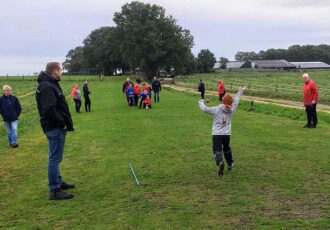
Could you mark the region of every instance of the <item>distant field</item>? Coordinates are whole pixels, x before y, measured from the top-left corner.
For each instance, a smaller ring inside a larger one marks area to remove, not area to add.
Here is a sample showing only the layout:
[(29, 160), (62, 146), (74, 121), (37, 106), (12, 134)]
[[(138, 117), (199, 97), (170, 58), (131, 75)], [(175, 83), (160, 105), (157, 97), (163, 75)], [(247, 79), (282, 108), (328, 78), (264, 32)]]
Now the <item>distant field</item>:
[[(303, 99), (302, 89), (303, 85), (302, 77), (302, 73), (298, 72), (216, 72), (218, 73), (200, 74), (196, 74), (189, 76), (179, 76), (175, 78), (175, 84), (197, 89), (199, 81), (199, 79), (203, 79), (206, 84), (206, 90), (217, 90), (217, 84), (220, 78), (224, 81), (226, 88), (229, 92), (234, 92), (238, 86), (247, 86), (248, 90), (247, 95), (274, 98), (302, 101)], [(330, 71), (311, 71), (309, 74), (316, 83), (319, 89), (319, 103), (330, 104)]]
[[(74, 81), (63, 80), (61, 85), (65, 89), (74, 122), (75, 132), (68, 134), (61, 170), (65, 180), (77, 184), (72, 192), (75, 196), (73, 200), (56, 202), (48, 200), (47, 173), (47, 142), (37, 119), (26, 128), (22, 129), (25, 120), (36, 115), (36, 108), (33, 94), (24, 96), (34, 91), (37, 83), (30, 81), (9, 81), (23, 106), (19, 135), (20, 147), (16, 149), (8, 148), (4, 140), (0, 141), (0, 229), (226, 229), (330, 229), (329, 215), (330, 211), (330, 157), (329, 153), (330, 115), (323, 113), (319, 114), (319, 126), (315, 129), (304, 129), (305, 115), (303, 110), (280, 107), (273, 105), (257, 104), (254, 111), (249, 111), (249, 102), (241, 101), (233, 120), (231, 145), (236, 163), (232, 172), (225, 171), (224, 178), (219, 178), (211, 149), (211, 137), (212, 117), (201, 112), (198, 106), (199, 95), (192, 94), (163, 89), (159, 104), (154, 104), (152, 110), (142, 110), (128, 107), (121, 89), (125, 77), (108, 78), (101, 82), (97, 80), (90, 82), (92, 106), (92, 113), (75, 113), (70, 95), (70, 88), (77, 83), (81, 86), (84, 78)], [(133, 166), (141, 185), (137, 186), (129, 169), (130, 162)], [(210, 106), (216, 105), (218, 101), (216, 97), (210, 97)]]

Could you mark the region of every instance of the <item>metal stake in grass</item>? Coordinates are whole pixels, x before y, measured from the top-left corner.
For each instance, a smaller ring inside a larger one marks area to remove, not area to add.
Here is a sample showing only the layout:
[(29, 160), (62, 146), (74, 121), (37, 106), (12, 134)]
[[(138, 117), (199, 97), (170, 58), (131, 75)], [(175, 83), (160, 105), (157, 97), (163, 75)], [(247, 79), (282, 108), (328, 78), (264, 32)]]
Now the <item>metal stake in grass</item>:
[(139, 187), (139, 182), (135, 173), (131, 164), (129, 162), (129, 165), (134, 177), (137, 184)]

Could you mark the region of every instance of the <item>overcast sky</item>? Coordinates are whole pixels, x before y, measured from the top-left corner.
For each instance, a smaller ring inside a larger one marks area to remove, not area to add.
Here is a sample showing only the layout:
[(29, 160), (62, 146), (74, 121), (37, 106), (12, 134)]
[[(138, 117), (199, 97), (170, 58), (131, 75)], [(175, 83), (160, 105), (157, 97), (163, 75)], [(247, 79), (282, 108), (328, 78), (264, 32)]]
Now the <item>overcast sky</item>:
[[(227, 0), (156, 0), (152, 1), (144, 0), (142, 2), (160, 5), (166, 9), (166, 14), (174, 17), (179, 25), (190, 30), (194, 38), (195, 45), (192, 51), (196, 56), (201, 49), (208, 49), (215, 54), (217, 59), (222, 56), (233, 60), (237, 51), (258, 51), (270, 48), (286, 48), (295, 44), (303, 45), (310, 44), (316, 45), (321, 44), (330, 44), (330, 0)], [(30, 74), (43, 70), (46, 62), (53, 61), (63, 62), (68, 51), (82, 44), (83, 39), (93, 30), (103, 26), (114, 26), (113, 17), (114, 13), (121, 11), (121, 6), (131, 1), (117, 0), (37, 0), (30, 1), (14, 0), (0, 0), (0, 75)]]

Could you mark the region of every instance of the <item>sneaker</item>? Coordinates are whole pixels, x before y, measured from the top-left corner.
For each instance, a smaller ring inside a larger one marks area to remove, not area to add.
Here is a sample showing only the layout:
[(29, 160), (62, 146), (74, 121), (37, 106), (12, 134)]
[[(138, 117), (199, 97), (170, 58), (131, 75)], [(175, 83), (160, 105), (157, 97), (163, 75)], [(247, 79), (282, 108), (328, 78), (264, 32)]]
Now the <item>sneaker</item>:
[(61, 191), (62, 190), (72, 189), (76, 187), (75, 186), (74, 184), (70, 184), (63, 182), (61, 186), (60, 187)]
[(228, 171), (231, 171), (233, 167), (234, 164), (232, 162), (232, 164), (227, 166)]
[(304, 126), (302, 127), (304, 128), (311, 128), (311, 125), (307, 124)]
[(224, 163), (221, 161), (219, 164), (219, 171), (218, 172), (219, 176), (223, 176), (224, 174)]
[(20, 146), (17, 144), (11, 144), (12, 149), (13, 148), (16, 148)]
[(66, 193), (60, 189), (55, 189), (55, 190), (50, 192), (49, 199), (52, 200), (64, 200), (73, 198), (73, 194)]

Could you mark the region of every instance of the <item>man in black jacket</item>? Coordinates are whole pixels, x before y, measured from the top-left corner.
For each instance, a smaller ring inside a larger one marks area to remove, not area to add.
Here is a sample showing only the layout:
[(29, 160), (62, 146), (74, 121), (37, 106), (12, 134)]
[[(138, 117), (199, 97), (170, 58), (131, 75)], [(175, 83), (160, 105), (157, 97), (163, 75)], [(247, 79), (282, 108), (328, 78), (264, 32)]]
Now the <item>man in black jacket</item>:
[(86, 112), (90, 112), (91, 110), (91, 103), (89, 95), (91, 93), (88, 88), (88, 79), (87, 81), (86, 79), (83, 87), (83, 91), (85, 102), (85, 110)]
[(200, 79), (200, 84), (199, 82), (198, 90), (201, 94), (201, 98), (204, 99), (205, 89), (205, 85), (202, 79)]
[(154, 100), (155, 104), (157, 101), (159, 104), (159, 93), (161, 90), (161, 84), (159, 80), (158, 81), (156, 77), (154, 77), (154, 80), (152, 82), (152, 89), (154, 93)]
[(18, 146), (17, 141), (17, 136), (18, 118), (21, 112), (21, 106), (17, 98), (13, 95), (11, 95), (11, 87), (8, 85), (4, 85), (3, 88), (4, 93), (2, 97), (0, 97), (0, 112), (3, 118), (3, 121), (8, 137), (9, 146), (15, 148), (19, 147)]
[(49, 182), (50, 194), (49, 199), (54, 200), (70, 199), (73, 198), (73, 194), (66, 193), (62, 190), (74, 188), (75, 186), (71, 184), (65, 183), (62, 179), (59, 167), (60, 162), (62, 161), (65, 139), (67, 131), (73, 131), (74, 129), (69, 108), (62, 90), (58, 82), (61, 80), (62, 70), (60, 64), (56, 62), (49, 62), (46, 67), (46, 71), (41, 71), (38, 77), (38, 82), (39, 84), (36, 91), (36, 97), (37, 105), (40, 117), (40, 121), (43, 131), (48, 139), (49, 149), (48, 178)]

